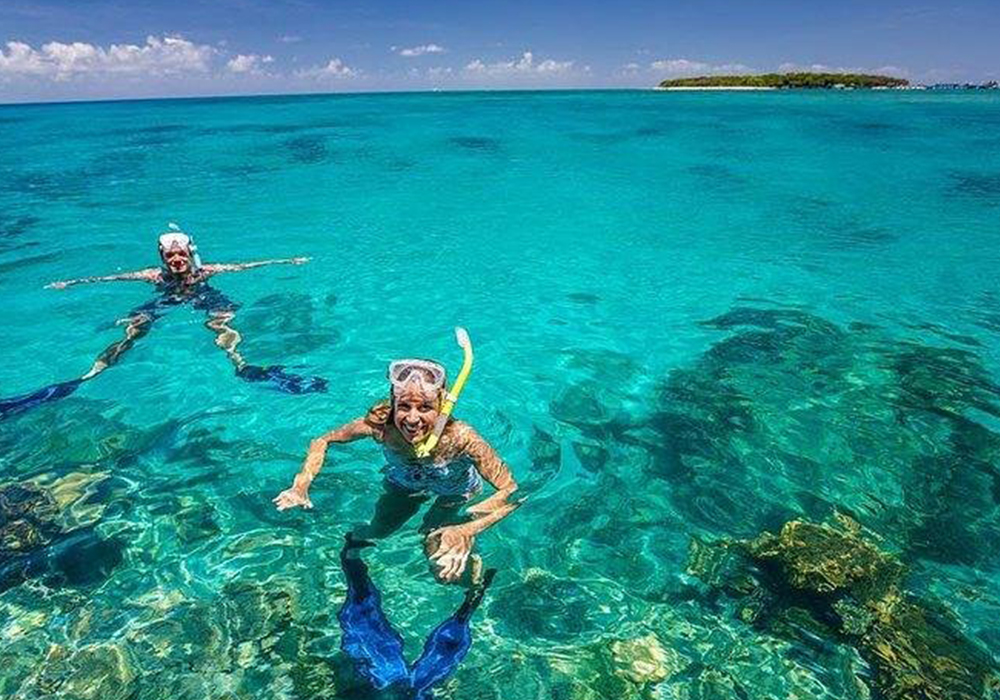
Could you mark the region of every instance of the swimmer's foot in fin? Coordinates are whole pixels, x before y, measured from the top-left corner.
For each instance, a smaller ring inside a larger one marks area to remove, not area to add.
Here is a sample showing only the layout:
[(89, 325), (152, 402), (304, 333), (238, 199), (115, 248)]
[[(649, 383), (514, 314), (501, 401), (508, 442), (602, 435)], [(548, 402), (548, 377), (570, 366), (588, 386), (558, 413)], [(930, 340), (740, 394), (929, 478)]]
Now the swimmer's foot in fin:
[(374, 591), (376, 596), (378, 595), (368, 575), (368, 569), (361, 557), (361, 549), (375, 546), (374, 542), (356, 538), (353, 532), (348, 532), (345, 536), (345, 542), (340, 554), (341, 564), (349, 582), (349, 598), (352, 594), (359, 600), (368, 596)]
[(416, 692), (416, 698), (426, 698), (431, 688), (452, 674), (470, 649), (472, 640), (468, 621), (479, 606), (496, 573), (496, 569), (487, 569), (481, 582), (468, 590), (462, 604), (454, 614), (438, 626), (427, 638), (421, 656), (413, 665), (410, 676), (411, 686)]
[(70, 395), (79, 387), (83, 380), (79, 378), (73, 380), (50, 385), (32, 393), (8, 399), (0, 399), (0, 421), (7, 418), (30, 409), (41, 404), (60, 399)]
[(376, 543), (371, 541), (358, 538), (352, 531), (345, 534), (345, 542), (341, 552), (341, 559), (355, 559), (359, 557), (361, 549), (375, 547)]
[(317, 393), (327, 392), (328, 381), (322, 377), (298, 375), (285, 371), (282, 365), (274, 365), (265, 367), (254, 365), (246, 364), (236, 370), (237, 376), (249, 382), (268, 382), (275, 388), (286, 393), (296, 394)]
[(455, 617), (461, 619), (468, 620), (480, 605), (497, 572), (496, 568), (491, 568), (486, 570), (481, 580), (471, 587), (466, 593), (465, 599), (459, 610), (455, 613)]
[(409, 671), (403, 655), (403, 639), (392, 627), (381, 608), (381, 595), (369, 577), (367, 567), (359, 555), (360, 549), (374, 545), (364, 540), (355, 539), (352, 533), (347, 533), (340, 557), (348, 588), (344, 603), (338, 614), (338, 620), (342, 629), (341, 648), (352, 661), (359, 674), (379, 690), (397, 683), (406, 683), (409, 678)]

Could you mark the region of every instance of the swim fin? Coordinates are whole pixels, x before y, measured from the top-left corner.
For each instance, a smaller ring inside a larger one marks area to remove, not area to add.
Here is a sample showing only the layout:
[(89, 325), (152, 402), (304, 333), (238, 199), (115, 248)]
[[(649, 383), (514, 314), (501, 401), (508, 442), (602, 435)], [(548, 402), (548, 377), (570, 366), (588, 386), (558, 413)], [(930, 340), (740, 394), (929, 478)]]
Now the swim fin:
[(341, 647), (352, 660), (359, 674), (366, 679), (377, 689), (382, 689), (399, 682), (406, 682), (410, 674), (403, 653), (403, 639), (391, 626), (382, 609), (380, 594), (368, 575), (367, 567), (355, 550), (373, 544), (362, 540), (356, 540), (349, 532), (340, 556), (348, 587), (347, 595), (343, 605), (337, 616), (343, 632)]
[(71, 394), (76, 390), (83, 380), (78, 378), (73, 380), (50, 385), (32, 393), (9, 399), (0, 399), (0, 421), (7, 418), (30, 409), (38, 405), (63, 398)]
[(455, 613), (431, 632), (426, 641), (420, 658), (413, 664), (410, 679), (417, 698), (426, 698), (430, 688), (452, 674), (470, 649), (472, 640), (469, 624), (472, 615), (479, 606), (496, 573), (496, 569), (488, 569), (485, 574), (483, 581), (467, 591), (464, 602)]
[(265, 367), (247, 364), (236, 370), (237, 376), (249, 382), (269, 382), (275, 388), (286, 393), (294, 394), (323, 393), (327, 391), (328, 381), (322, 377), (298, 375), (284, 371), (284, 366), (276, 365)]

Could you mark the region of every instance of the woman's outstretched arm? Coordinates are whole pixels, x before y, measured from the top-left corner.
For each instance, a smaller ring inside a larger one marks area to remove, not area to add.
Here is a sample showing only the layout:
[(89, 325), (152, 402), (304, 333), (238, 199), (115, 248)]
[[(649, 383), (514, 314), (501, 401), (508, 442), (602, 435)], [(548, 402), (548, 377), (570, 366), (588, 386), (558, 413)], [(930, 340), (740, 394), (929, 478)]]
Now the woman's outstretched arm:
[(330, 443), (344, 443), (367, 437), (375, 437), (375, 429), (362, 417), (335, 429), (311, 441), (301, 469), (294, 479), (292, 486), (279, 494), (273, 501), (279, 511), (300, 506), (310, 510), (313, 506), (308, 493), (311, 484), (321, 470), (325, 460), (327, 449)]

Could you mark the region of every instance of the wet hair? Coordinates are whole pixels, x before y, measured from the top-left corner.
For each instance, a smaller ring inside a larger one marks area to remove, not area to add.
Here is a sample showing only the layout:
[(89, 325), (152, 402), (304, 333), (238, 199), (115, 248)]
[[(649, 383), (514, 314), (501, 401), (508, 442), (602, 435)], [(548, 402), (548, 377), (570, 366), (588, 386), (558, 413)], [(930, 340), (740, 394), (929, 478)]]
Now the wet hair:
[(363, 421), (373, 428), (382, 429), (392, 422), (393, 418), (393, 411), (391, 395), (389, 401), (382, 401), (372, 406), (368, 411)]

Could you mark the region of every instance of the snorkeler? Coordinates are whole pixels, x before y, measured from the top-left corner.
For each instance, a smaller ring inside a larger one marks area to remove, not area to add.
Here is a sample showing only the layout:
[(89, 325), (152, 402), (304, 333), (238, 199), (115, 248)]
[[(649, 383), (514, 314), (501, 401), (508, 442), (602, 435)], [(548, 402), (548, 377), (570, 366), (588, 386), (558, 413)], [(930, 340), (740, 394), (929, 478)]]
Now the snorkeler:
[(327, 381), (318, 377), (305, 377), (285, 372), (281, 366), (262, 367), (248, 364), (236, 349), (243, 337), (230, 325), (239, 306), (207, 283), (210, 277), (220, 273), (241, 271), (272, 264), (302, 264), (310, 260), (303, 257), (230, 264), (203, 264), (192, 237), (171, 224), (171, 230), (159, 236), (159, 255), (163, 266), (112, 275), (89, 277), (51, 283), (46, 288), (61, 289), (78, 284), (109, 281), (143, 281), (154, 285), (160, 296), (128, 313), (117, 325), (125, 325), (124, 338), (110, 345), (97, 358), (88, 372), (76, 379), (48, 386), (30, 394), (0, 401), (0, 420), (45, 402), (68, 396), (83, 382), (93, 378), (112, 365), (141, 338), (148, 333), (153, 323), (171, 307), (188, 303), (208, 316), (205, 326), (216, 334), (215, 344), (224, 350), (241, 378), (251, 382), (267, 381), (280, 390), (295, 394), (325, 391)]
[[(482, 560), (471, 553), (476, 536), (511, 513), (521, 502), (508, 500), (518, 487), (510, 470), (494, 450), (469, 424), (450, 419), (450, 414), (472, 367), (472, 347), (465, 330), (457, 329), (458, 340), (465, 352), (465, 364), (450, 392), (446, 390), (446, 372), (441, 364), (424, 360), (400, 360), (389, 364), (390, 400), (373, 406), (366, 415), (312, 440), (303, 465), (292, 486), (273, 499), (279, 511), (295, 507), (313, 508), (308, 489), (321, 469), (330, 443), (344, 443), (368, 437), (381, 444), (386, 462), (384, 486), (370, 523), (354, 532), (359, 538), (371, 540), (384, 538), (401, 528), (431, 497), (435, 498), (419, 529), (424, 536), (424, 552), (433, 565), (437, 579), (451, 584), (460, 580), (471, 557), (470, 578), (474, 581), (481, 576)], [(489, 498), (463, 509), (480, 492), (484, 479), (497, 490)]]
[(482, 580), (467, 591), (463, 603), (454, 614), (435, 628), (427, 638), (421, 656), (410, 668), (403, 657), (403, 639), (391, 626), (381, 607), (381, 595), (369, 577), (367, 567), (361, 559), (359, 550), (373, 543), (355, 539), (352, 533), (348, 533), (340, 557), (348, 588), (344, 603), (337, 617), (343, 631), (341, 647), (352, 660), (359, 674), (378, 690), (393, 686), (411, 689), (418, 700), (428, 696), (431, 687), (452, 674), (471, 647), (470, 619), (480, 603), (495, 574), (495, 569), (487, 570)]

